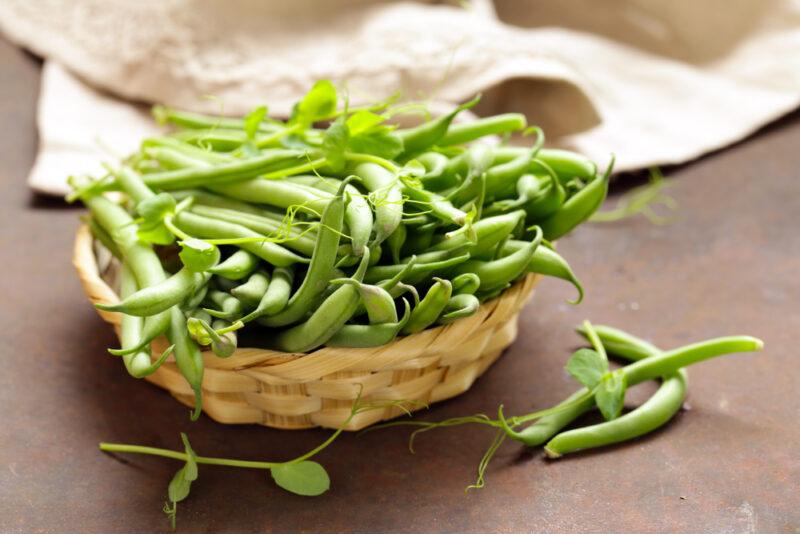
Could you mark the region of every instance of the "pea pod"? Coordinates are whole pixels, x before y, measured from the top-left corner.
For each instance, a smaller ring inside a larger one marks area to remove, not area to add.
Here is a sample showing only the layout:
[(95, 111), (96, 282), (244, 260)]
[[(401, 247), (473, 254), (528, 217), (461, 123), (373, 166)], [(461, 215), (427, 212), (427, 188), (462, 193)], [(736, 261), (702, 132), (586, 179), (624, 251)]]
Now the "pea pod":
[[(360, 301), (358, 289), (351, 284), (344, 284), (327, 297), (313, 312), (309, 319), (300, 324), (285, 330), (276, 335), (272, 341), (276, 349), (288, 352), (306, 352), (314, 349), (324, 344), (338, 332), (350, 319), (357, 311)], [(351, 278), (358, 282), (362, 281), (365, 272), (369, 261), (369, 249), (367, 248), (358, 269)]]

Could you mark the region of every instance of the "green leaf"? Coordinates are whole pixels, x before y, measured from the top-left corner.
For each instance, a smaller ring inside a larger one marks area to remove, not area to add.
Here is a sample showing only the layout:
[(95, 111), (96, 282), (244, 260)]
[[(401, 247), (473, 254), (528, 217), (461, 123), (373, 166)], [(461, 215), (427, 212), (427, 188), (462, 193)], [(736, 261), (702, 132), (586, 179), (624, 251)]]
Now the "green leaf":
[(282, 488), (288, 491), (299, 495), (308, 496), (315, 496), (320, 495), (328, 490), (330, 486), (330, 480), (326, 471), (319, 463), (311, 461), (304, 461), (296, 463), (290, 463), (280, 464), (270, 469), (272, 476), (276, 483)]
[(179, 256), (184, 266), (188, 269), (194, 272), (204, 272), (216, 265), (220, 259), (220, 252), (218, 247), (200, 239), (188, 239), (181, 242), (181, 249)]
[(343, 117), (340, 117), (332, 123), (326, 131), (323, 139), (322, 148), (323, 153), (328, 163), (332, 170), (337, 171), (343, 170), (346, 164), (345, 154), (347, 149), (349, 134), (348, 128)]
[(187, 478), (187, 465), (183, 465), (175, 474), (168, 487), (168, 497), (171, 502), (179, 502), (185, 499), (189, 494), (192, 481)]
[(350, 149), (354, 152), (359, 153), (367, 153), (391, 160), (403, 152), (404, 148), (402, 139), (388, 127), (381, 126), (368, 132), (360, 134), (351, 138), (349, 144)]
[(595, 400), (598, 407), (606, 420), (611, 420), (617, 418), (621, 413), (624, 403), (626, 388), (627, 386), (625, 376), (621, 369), (607, 374), (603, 377), (595, 394)]
[(296, 105), (290, 122), (303, 124), (307, 126), (315, 122), (329, 118), (335, 114), (337, 105), (337, 95), (335, 87), (331, 81), (327, 80), (318, 80), (300, 102)]
[(174, 242), (175, 237), (162, 222), (148, 224), (144, 223), (139, 225), (137, 229), (137, 236), (139, 240), (149, 243), (160, 245), (168, 245)]
[(385, 119), (384, 117), (367, 110), (360, 110), (347, 118), (346, 124), (352, 136), (357, 136), (361, 134), (366, 133), (372, 130), (377, 126), (383, 123)]
[(266, 116), (267, 112), (266, 106), (259, 106), (247, 115), (244, 120), (244, 130), (249, 140), (254, 140), (261, 123)]
[(592, 349), (582, 348), (575, 352), (566, 364), (565, 368), (569, 374), (590, 390), (595, 388), (601, 380), (608, 369), (608, 362), (598, 353)]
[(185, 448), (185, 453), (187, 454), (186, 475), (187, 480), (191, 481), (196, 480), (198, 476), (197, 461), (196, 462), (197, 457), (188, 440), (188, 436), (184, 433), (181, 433), (181, 438)]

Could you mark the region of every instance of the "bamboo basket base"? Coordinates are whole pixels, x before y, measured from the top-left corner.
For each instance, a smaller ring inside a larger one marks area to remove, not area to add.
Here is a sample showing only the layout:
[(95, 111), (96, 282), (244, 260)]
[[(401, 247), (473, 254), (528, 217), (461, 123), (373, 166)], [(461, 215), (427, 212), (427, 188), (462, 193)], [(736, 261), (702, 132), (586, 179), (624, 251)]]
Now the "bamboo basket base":
[[(306, 354), (281, 352), (258, 348), (240, 347), (230, 358), (222, 359), (204, 350), (203, 411), (217, 422), (229, 424), (256, 424), (285, 429), (299, 429), (317, 427), (339, 428), (350, 414), (353, 404), (359, 395), (363, 402), (394, 400), (414, 401), (411, 411), (456, 396), (468, 390), (471, 386), (516, 338), (518, 314), (529, 299), (540, 276), (529, 274), (496, 298), (483, 304), (475, 315), (412, 335), (399, 338), (392, 343), (375, 348), (343, 348), (325, 347)], [(95, 242), (86, 225), (79, 227), (75, 242), (73, 260), (85, 292), (92, 303), (112, 303), (119, 300), (115, 291), (119, 265), (101, 245)], [(145, 379), (167, 390), (184, 405), (194, 407), (194, 395), (170, 357), (157, 371)], [(377, 422), (397, 417), (405, 412), (395, 406), (358, 413), (346, 426), (346, 430), (359, 430)], [(119, 332), (120, 313), (98, 311), (99, 315)], [(159, 354), (168, 344), (163, 336), (153, 343), (153, 354)]]

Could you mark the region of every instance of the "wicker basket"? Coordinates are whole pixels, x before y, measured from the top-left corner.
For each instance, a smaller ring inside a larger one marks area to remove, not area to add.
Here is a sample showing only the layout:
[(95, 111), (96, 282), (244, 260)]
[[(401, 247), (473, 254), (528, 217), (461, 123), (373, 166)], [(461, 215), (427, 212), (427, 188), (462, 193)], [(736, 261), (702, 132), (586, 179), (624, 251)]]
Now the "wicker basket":
[[(517, 334), (517, 317), (539, 279), (537, 275), (527, 275), (497, 298), (483, 304), (475, 315), (412, 335), (400, 338), (390, 344), (373, 348), (323, 348), (307, 354), (286, 353), (256, 348), (240, 348), (229, 358), (223, 359), (204, 351), (203, 410), (208, 416), (221, 423), (255, 423), (277, 428), (298, 429), (318, 426), (338, 428), (350, 414), (351, 407), (360, 390), (364, 400), (414, 400), (422, 405), (440, 401), (465, 392), (514, 340)], [(77, 233), (73, 261), (87, 295), (92, 302), (114, 303), (119, 299), (110, 285), (114, 285), (119, 266), (117, 262), (104, 258), (105, 268), (100, 269), (93, 238), (87, 226), (82, 226)], [(148, 380), (169, 391), (182, 403), (193, 407), (194, 395), (173, 361), (167, 360)], [(396, 417), (402, 413), (397, 407), (362, 412), (350, 421), (346, 430), (358, 430), (376, 422)], [(97, 310), (101, 317), (118, 331), (120, 314)], [(162, 336), (154, 344), (154, 354), (166, 347), (167, 341)]]

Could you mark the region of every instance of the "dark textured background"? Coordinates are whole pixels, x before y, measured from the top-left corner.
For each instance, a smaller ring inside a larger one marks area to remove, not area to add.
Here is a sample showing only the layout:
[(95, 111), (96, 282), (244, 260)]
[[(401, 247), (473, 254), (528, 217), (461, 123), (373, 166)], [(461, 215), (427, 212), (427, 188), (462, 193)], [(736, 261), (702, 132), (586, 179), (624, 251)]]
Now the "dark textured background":
[[(800, 331), (800, 234), (797, 230), (800, 213), (800, 116), (794, 115), (741, 144), (669, 173), (680, 209), (676, 223), (658, 228), (639, 218), (607, 225), (586, 225), (559, 245), (588, 288), (587, 300), (578, 308), (564, 304), (572, 289), (556, 280), (546, 280), (522, 315), (520, 339), (467, 394), (432, 408), (425, 418), (436, 419), (494, 409), (502, 402), (510, 414), (552, 404), (576, 388), (561, 368), (579, 340), (570, 329), (583, 318), (618, 326), (669, 347), (717, 335), (748, 333), (766, 340), (763, 353), (732, 356), (695, 366), (690, 373), (690, 410), (651, 436), (632, 443), (551, 462), (508, 443), (488, 470), (486, 489), (463, 493), (491, 436), (484, 430), (464, 427), (432, 433), (420, 439), (416, 456), (408, 453), (404, 429), (345, 436), (318, 457), (332, 476), (332, 491), (316, 500), (285, 494), (260, 472), (203, 466), (189, 500), (179, 506), (179, 528), (183, 532), (362, 531), (450, 532), (454, 531), (649, 532), (800, 532), (800, 408), (798, 355), (794, 341)], [(115, 342), (112, 332), (88, 305), (69, 261), (79, 210), (31, 193), (24, 184), (36, 149), (34, 114), (39, 73), (38, 62), (0, 40), (0, 315), (4, 329), (0, 352), (0, 530), (4, 532), (144, 532), (168, 530), (161, 508), (167, 483), (179, 464), (165, 459), (129, 456), (119, 459), (98, 452), (97, 443), (103, 440), (179, 448), (179, 431), (187, 431), (200, 454), (259, 459), (287, 459), (325, 439), (329, 431), (281, 431), (252, 426), (223, 426), (205, 418), (191, 425), (186, 409), (157, 387), (128, 378), (121, 363), (104, 351)], [(655, 386), (636, 387), (628, 401), (634, 405)]]

